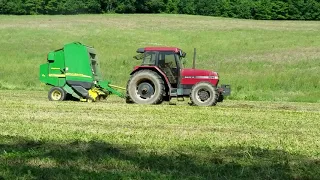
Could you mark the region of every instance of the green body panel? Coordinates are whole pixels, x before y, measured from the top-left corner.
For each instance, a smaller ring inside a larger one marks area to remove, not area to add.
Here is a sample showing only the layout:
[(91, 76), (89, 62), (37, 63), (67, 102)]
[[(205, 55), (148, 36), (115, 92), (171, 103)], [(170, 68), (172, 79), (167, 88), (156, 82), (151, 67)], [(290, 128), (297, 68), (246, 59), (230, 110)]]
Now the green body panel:
[(70, 86), (66, 84), (63, 88), (67, 93), (72, 95), (74, 97), (78, 99), (81, 99), (81, 97), (77, 94), (76, 93)]
[(52, 81), (51, 83), (49, 77), (48, 72), (48, 68), (49, 64), (41, 64), (40, 67), (39, 77), (40, 81), (44, 83), (53, 84)]
[(48, 59), (47, 57), (48, 61), (54, 61), (55, 57), (55, 53), (56, 52), (52, 51), (48, 53)]
[(109, 86), (110, 82), (108, 81), (99, 81), (99, 86), (104, 89), (110, 92), (111, 93), (123, 98), (125, 98), (125, 96), (123, 94), (118, 91), (114, 89)]
[(49, 64), (49, 77), (58, 77), (64, 75), (65, 62), (64, 57), (64, 52), (63, 50), (59, 50), (55, 52), (50, 52), (48, 56), (48, 59), (54, 57), (54, 60), (48, 60)]
[[(102, 90), (101, 93), (103, 93), (103, 90), (117, 95), (124, 98), (123, 94), (114, 89), (109, 86), (110, 81), (105, 81), (101, 80), (100, 70), (97, 57), (94, 48), (86, 46), (80, 43), (76, 42), (67, 44), (61, 49), (54, 51), (48, 53), (47, 62), (48, 63), (40, 65), (40, 72), (39, 77), (41, 82), (45, 83), (48, 85), (62, 87), (66, 92), (74, 97), (79, 99), (88, 97), (82, 97), (83, 95), (77, 91), (73, 85), (70, 85), (71, 82), (76, 84), (87, 83), (92, 83), (93, 87), (89, 88), (97, 88)], [(85, 91), (89, 90), (87, 86)]]
[[(60, 86), (61, 82), (60, 84), (61, 78), (56, 77), (52, 76), (51, 75), (53, 74), (49, 74), (49, 64), (42, 64), (40, 67), (40, 81), (44, 83), (49, 84), (53, 86)], [(63, 79), (65, 79), (64, 77)], [(64, 81), (65, 83), (65, 80)]]
[(66, 85), (66, 79), (64, 78), (58, 78), (58, 86), (61, 87)]
[(93, 75), (91, 64), (91, 62), (87, 48), (87, 47), (79, 43), (72, 43), (64, 46), (65, 63), (66, 71), (66, 77), (67, 81), (76, 81), (87, 82), (91, 82), (94, 80)]

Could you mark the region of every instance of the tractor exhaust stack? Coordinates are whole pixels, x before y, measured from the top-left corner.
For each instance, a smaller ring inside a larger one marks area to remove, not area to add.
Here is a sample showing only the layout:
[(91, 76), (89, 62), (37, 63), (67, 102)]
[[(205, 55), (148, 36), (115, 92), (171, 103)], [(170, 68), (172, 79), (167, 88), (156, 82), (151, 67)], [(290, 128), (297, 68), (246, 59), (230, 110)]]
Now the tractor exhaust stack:
[(192, 69), (195, 69), (195, 65), (196, 57), (196, 48), (194, 48), (194, 53), (193, 60), (193, 64)]

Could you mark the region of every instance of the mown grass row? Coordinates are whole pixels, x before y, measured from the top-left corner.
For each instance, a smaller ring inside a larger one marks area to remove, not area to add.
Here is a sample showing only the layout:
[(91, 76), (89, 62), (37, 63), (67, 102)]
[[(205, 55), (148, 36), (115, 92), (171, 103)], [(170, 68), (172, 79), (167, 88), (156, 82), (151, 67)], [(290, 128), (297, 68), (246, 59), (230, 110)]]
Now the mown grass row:
[(0, 91), (1, 110), (0, 128), (0, 177), (7, 179), (15, 178), (38, 179), (102, 178), (115, 179), (121, 178), (156, 179), (308, 179), (318, 179), (320, 170), (319, 161), (320, 157), (318, 149), (320, 144), (319, 139), (320, 117), (319, 104), (236, 101), (227, 101), (215, 107), (198, 107), (190, 106), (185, 102), (180, 102), (175, 106), (166, 104), (154, 106), (133, 105), (125, 104), (122, 99), (111, 97), (106, 101), (94, 103), (68, 102), (49, 102), (46, 97), (46, 93), (42, 91)]
[(0, 16), (1, 45), (0, 50), (0, 89), (19, 89), (40, 90), (44, 89), (38, 79), (38, 68), (40, 64), (45, 63), (48, 52), (62, 47), (65, 43), (77, 41), (94, 46), (99, 54), (103, 74), (105, 79), (111, 80), (115, 84), (125, 86), (133, 66), (141, 63), (132, 58), (137, 48), (148, 46), (178, 46), (188, 53), (186, 66), (191, 67), (193, 50), (195, 46), (198, 52), (197, 63), (197, 68), (208, 69), (218, 71), (221, 77), (221, 83), (232, 85), (233, 91), (231, 99), (242, 100), (296, 101), (319, 102), (320, 96), (318, 92), (319, 86), (319, 63), (320, 51), (319, 32), (320, 26), (318, 22), (288, 21), (260, 21), (181, 15), (80, 15), (78, 16)]

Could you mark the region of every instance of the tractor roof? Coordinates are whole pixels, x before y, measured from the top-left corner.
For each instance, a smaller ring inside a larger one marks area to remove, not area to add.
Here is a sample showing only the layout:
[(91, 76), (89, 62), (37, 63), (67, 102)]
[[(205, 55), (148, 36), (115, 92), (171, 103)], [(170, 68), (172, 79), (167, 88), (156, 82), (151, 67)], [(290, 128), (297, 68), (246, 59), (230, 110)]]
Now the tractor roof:
[(147, 51), (160, 51), (173, 52), (177, 53), (182, 49), (180, 49), (176, 47), (147, 47), (143, 48), (139, 48), (137, 51), (137, 53), (143, 53)]

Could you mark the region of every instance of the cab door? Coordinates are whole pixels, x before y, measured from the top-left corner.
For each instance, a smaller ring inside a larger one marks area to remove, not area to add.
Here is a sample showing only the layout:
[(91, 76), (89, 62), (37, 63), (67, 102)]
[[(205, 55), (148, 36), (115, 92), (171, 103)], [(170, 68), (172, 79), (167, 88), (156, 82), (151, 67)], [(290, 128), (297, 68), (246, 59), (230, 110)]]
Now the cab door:
[(177, 86), (180, 71), (179, 64), (176, 62), (179, 61), (179, 60), (176, 54), (172, 52), (161, 52), (159, 55), (159, 63), (158, 65), (163, 71), (166, 75), (167, 76), (169, 81), (172, 86), (172, 87), (176, 87), (176, 84)]

